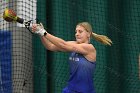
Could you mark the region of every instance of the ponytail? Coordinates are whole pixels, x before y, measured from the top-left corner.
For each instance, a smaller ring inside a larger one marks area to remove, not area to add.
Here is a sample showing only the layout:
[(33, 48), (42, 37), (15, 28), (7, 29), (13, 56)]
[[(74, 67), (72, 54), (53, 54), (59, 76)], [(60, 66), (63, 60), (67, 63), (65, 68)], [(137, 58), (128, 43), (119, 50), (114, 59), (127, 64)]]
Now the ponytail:
[(103, 35), (99, 35), (95, 33), (92, 32), (91, 35), (91, 37), (95, 39), (97, 41), (105, 45), (107, 45), (111, 46), (112, 43), (111, 38), (110, 40), (107, 36)]
[(91, 32), (91, 37), (95, 39), (97, 41), (105, 45), (107, 45), (111, 46), (112, 43), (111, 38), (110, 40), (107, 36), (103, 35), (99, 35), (95, 33), (92, 32), (92, 28), (90, 24), (87, 22), (82, 22), (77, 25), (79, 25), (85, 28), (86, 31)]

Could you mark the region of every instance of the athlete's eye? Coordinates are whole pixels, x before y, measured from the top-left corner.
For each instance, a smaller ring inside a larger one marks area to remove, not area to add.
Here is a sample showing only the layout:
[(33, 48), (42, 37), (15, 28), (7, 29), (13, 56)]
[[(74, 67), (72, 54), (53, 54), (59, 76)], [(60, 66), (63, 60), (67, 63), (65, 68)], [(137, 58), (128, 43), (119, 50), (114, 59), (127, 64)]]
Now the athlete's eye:
[(84, 31), (80, 30), (79, 29), (79, 33), (82, 33)]

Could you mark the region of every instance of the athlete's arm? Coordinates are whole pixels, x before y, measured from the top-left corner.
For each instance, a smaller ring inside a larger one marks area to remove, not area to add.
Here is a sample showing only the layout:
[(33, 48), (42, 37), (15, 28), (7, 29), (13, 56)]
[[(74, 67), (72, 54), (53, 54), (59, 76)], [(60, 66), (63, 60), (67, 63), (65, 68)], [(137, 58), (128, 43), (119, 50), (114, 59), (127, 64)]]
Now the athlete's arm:
[(80, 53), (85, 55), (91, 52), (92, 51), (96, 50), (95, 49), (92, 44), (85, 44), (87, 43), (78, 44), (75, 42), (68, 42), (60, 38), (54, 36), (48, 33), (46, 33), (48, 34), (44, 36), (44, 37), (54, 44), (56, 46), (63, 50), (63, 51), (74, 52)]
[(63, 51), (63, 49), (61, 49), (48, 40), (43, 36), (44, 34), (45, 33), (39, 30), (44, 29), (43, 25), (41, 24), (33, 24), (32, 27), (32, 32), (36, 33), (36, 34), (40, 35), (41, 40), (46, 49), (52, 51)]
[(41, 40), (46, 49), (52, 51), (64, 51), (64, 50), (58, 47), (52, 43), (44, 37), (41, 37)]
[[(92, 44), (88, 44), (82, 43), (84, 44), (78, 44), (74, 42), (67, 42), (60, 38), (56, 37), (52, 35), (47, 32), (46, 31), (43, 26), (42, 27), (42, 23), (41, 25), (36, 25), (36, 24), (32, 26), (32, 28), (33, 32), (34, 32), (40, 35), (43, 40), (43, 42), (46, 47), (47, 48), (53, 51), (58, 51), (56, 50), (61, 51), (75, 52), (80, 53), (85, 55), (90, 53), (94, 51), (95, 49)], [(45, 32), (48, 33), (44, 36)], [(44, 37), (47, 39), (47, 40), (44, 40)], [(50, 41), (47, 41), (48, 39)]]

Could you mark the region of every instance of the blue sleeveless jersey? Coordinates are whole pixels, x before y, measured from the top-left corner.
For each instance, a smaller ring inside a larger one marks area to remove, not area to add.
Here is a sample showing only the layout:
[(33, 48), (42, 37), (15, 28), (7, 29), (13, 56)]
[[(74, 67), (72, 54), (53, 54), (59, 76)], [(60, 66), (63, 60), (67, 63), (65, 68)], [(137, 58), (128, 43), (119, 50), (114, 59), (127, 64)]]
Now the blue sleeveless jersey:
[(70, 78), (68, 82), (68, 88), (75, 91), (83, 93), (95, 93), (93, 78), (93, 74), (95, 70), (96, 63), (95, 62), (91, 62), (87, 60), (84, 56), (78, 53), (72, 52), (70, 56), (69, 56), (70, 72)]

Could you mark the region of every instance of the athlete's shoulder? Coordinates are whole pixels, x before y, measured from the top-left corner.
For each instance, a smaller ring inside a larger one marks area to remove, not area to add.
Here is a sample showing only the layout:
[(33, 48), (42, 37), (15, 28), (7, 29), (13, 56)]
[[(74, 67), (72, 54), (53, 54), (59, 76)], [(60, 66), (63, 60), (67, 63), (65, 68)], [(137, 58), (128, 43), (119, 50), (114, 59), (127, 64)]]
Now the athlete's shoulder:
[(92, 49), (96, 50), (93, 44), (89, 44)]
[(91, 44), (83, 43), (82, 46), (87, 49), (90, 50), (95, 50), (95, 47)]

